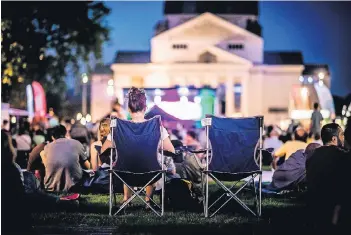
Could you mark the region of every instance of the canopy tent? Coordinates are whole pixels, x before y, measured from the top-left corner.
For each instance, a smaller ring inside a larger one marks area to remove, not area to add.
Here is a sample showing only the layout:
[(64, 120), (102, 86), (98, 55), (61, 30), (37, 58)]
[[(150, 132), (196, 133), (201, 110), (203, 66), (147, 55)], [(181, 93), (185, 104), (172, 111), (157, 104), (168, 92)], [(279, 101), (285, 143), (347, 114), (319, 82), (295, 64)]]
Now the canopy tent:
[(177, 122), (181, 121), (181, 120), (169, 114), (162, 109), (156, 105), (155, 105), (146, 113), (145, 118), (148, 119), (149, 119), (157, 115), (160, 115), (162, 120), (162, 121), (173, 122)]
[(27, 110), (16, 109), (14, 108), (9, 108), (8, 111), (9, 115), (14, 116), (28, 116), (29, 114)]

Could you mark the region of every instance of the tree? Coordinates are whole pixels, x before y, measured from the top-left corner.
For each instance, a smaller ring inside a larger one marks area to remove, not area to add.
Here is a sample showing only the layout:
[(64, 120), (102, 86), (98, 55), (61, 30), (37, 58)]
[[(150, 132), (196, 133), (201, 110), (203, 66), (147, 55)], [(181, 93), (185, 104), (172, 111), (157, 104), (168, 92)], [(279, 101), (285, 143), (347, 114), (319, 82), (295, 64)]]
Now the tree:
[(111, 11), (101, 2), (88, 2), (84, 1), (74, 2), (31, 2), (2, 2), (1, 23), (1, 43), (2, 51), (1, 55), (2, 67), (1, 75), (2, 79), (3, 91), (2, 96), (3, 100), (11, 99), (11, 103), (15, 102), (18, 106), (22, 106), (24, 102), (20, 103), (16, 103), (16, 97), (22, 97), (25, 92), (24, 86), (35, 80), (40, 82), (44, 87), (49, 97), (58, 97), (63, 100), (65, 92), (65, 85), (64, 78), (68, 72), (78, 73), (79, 69), (82, 64), (88, 65), (91, 59), (101, 59), (101, 52), (102, 44), (109, 39), (109, 31), (105, 21), (105, 16)]

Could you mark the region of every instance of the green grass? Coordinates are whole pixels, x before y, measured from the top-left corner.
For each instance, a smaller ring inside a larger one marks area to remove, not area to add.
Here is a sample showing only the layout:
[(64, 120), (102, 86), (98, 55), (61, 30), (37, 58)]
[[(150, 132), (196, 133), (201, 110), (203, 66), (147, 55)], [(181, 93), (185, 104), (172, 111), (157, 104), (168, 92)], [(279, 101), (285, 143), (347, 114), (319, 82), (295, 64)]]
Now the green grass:
[[(67, 234), (78, 233), (87, 234), (90, 232), (114, 234), (141, 234), (150, 233), (175, 234), (190, 233), (221, 234), (225, 233), (232, 234), (272, 234), (272, 230), (288, 228), (290, 229), (283, 234), (297, 234), (300, 230), (305, 228), (307, 219), (303, 204), (298, 199), (278, 198), (264, 198), (262, 208), (263, 215), (260, 220), (252, 216), (232, 203), (224, 210), (220, 213), (212, 218), (204, 218), (203, 213), (183, 212), (176, 212), (166, 211), (164, 216), (160, 218), (150, 212), (146, 212), (140, 202), (136, 200), (132, 208), (128, 208), (124, 214), (112, 217), (108, 216), (108, 195), (97, 195), (90, 194), (82, 196), (79, 206), (70, 210), (59, 212), (34, 212), (32, 215), (36, 229), (40, 233), (51, 234), (53, 233), (58, 234), (63, 233)], [(248, 203), (247, 192), (242, 195)], [(118, 196), (117, 200), (121, 201), (121, 196)], [(211, 191), (214, 190), (212, 185)]]
[(271, 171), (272, 169), (273, 168), (269, 165), (263, 165), (262, 168), (263, 171)]

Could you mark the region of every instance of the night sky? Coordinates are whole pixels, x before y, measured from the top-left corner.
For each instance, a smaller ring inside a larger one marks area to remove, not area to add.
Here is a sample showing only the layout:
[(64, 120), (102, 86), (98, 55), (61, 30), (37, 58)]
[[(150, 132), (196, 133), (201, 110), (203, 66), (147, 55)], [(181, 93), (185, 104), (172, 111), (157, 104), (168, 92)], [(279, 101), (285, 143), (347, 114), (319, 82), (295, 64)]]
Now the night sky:
[[(263, 28), (263, 37), (265, 41), (265, 50), (274, 51), (286, 51), (297, 50), (303, 52), (305, 63), (312, 63), (329, 64), (332, 75), (332, 94), (340, 96), (345, 96), (351, 92), (351, 2), (260, 2), (260, 23)], [(163, 1), (156, 2), (106, 2), (106, 5), (111, 8), (112, 12), (107, 19), (108, 23), (111, 28), (111, 41), (105, 45), (104, 52), (104, 63), (111, 63), (117, 50), (140, 50), (145, 51), (150, 49), (150, 39), (153, 35), (153, 29), (157, 21), (163, 19)]]

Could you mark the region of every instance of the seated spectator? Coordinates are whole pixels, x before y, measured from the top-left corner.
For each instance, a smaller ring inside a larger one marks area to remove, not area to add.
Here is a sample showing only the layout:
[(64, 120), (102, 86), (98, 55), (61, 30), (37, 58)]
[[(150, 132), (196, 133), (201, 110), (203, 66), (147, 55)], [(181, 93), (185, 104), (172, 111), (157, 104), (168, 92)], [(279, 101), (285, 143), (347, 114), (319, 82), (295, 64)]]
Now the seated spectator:
[(312, 143), (317, 143), (321, 145), (323, 145), (323, 143), (321, 139), (321, 137), (319, 133), (315, 133), (317, 134), (314, 134), (314, 141), (313, 139)]
[(29, 157), (27, 167), (27, 171), (34, 172), (36, 176), (41, 183), (43, 184), (43, 180), (45, 176), (45, 168), (42, 162), (42, 160), (40, 154), (44, 149), (44, 148), (48, 143), (52, 142), (52, 139), (51, 139), (53, 128), (51, 128), (47, 130), (47, 136), (49, 136), (50, 137), (46, 139), (48, 140), (43, 142), (44, 143), (39, 144), (33, 148), (31, 152), (29, 153)]
[(111, 112), (109, 114), (105, 115), (104, 119), (108, 119), (112, 116), (117, 117), (121, 119), (127, 119), (127, 117), (123, 108), (119, 102), (118, 98), (117, 100), (116, 98), (111, 104)]
[(267, 186), (267, 189), (274, 191), (279, 191), (287, 189), (288, 190), (292, 190), (296, 188), (300, 184), (305, 182), (306, 175), (305, 170), (306, 172), (306, 159), (310, 157), (317, 148), (322, 146), (316, 143), (312, 143), (307, 146), (305, 150), (299, 150), (292, 154), (284, 163), (277, 167), (276, 171), (274, 172), (271, 184)]
[(65, 138), (66, 130), (64, 126), (60, 125), (53, 129), (52, 137), (53, 142), (46, 145), (40, 155), (41, 155), (42, 161), (45, 167), (45, 176), (44, 180), (45, 190), (49, 191), (64, 192), (68, 191), (82, 180), (83, 175), (81, 163), (85, 168), (89, 169), (90, 165), (86, 154), (85, 149), (82, 144), (78, 141), (73, 139), (69, 139)]
[(307, 134), (305, 130), (300, 127), (295, 130), (294, 135), (294, 140), (290, 141), (288, 141), (281, 146), (281, 147), (277, 149), (273, 155), (274, 158), (273, 163), (273, 168), (276, 169), (277, 165), (278, 158), (284, 157), (285, 155), (285, 160), (286, 160), (294, 153), (298, 150), (304, 149), (307, 147), (307, 143), (306, 143), (308, 135)]
[(170, 134), (170, 139), (173, 140), (179, 140), (180, 139), (179, 132), (178, 130), (172, 130)]
[[(71, 127), (70, 133), (70, 137), (73, 139), (78, 140), (80, 143), (85, 144), (89, 144), (90, 146), (90, 134), (86, 126), (81, 124), (80, 122), (75, 122)], [(66, 132), (65, 135), (66, 137)]]
[(98, 170), (98, 169), (103, 163), (110, 164), (110, 161), (106, 162), (106, 158), (105, 160), (104, 157), (102, 162), (99, 156), (101, 152), (101, 148), (103, 143), (106, 139), (105, 137), (107, 137), (110, 132), (110, 119), (106, 118), (102, 120), (99, 125), (98, 136), (98, 140), (95, 142), (91, 144), (91, 148), (90, 152), (91, 154), (91, 158), (90, 160), (92, 165), (92, 169), (95, 171)]
[(1, 131), (2, 130), (6, 132), (9, 132), (10, 128), (9, 125), (9, 121), (7, 120), (3, 120), (1, 127)]
[[(144, 90), (133, 87), (128, 91), (128, 106), (132, 122), (138, 123), (145, 122), (146, 102), (146, 96)], [(163, 146), (164, 150), (169, 151), (167, 152), (175, 153), (175, 150), (172, 144), (167, 131), (164, 127), (162, 128)], [(174, 175), (176, 170), (173, 161), (171, 157), (165, 157), (164, 162), (166, 168), (169, 175)], [(112, 147), (112, 138), (110, 133), (103, 145), (101, 152), (104, 153), (108, 149)], [(153, 193), (154, 185), (150, 185), (146, 187), (146, 196), (145, 200), (149, 203)], [(131, 197), (128, 187), (124, 184), (124, 192), (123, 203)], [(161, 162), (162, 158), (159, 158), (158, 161)]]
[(264, 140), (263, 147), (265, 149), (269, 149), (269, 148), (273, 149), (273, 152), (279, 148), (283, 145), (283, 143), (280, 139), (279, 141), (280, 131), (278, 128), (273, 128), (269, 133), (267, 138)]
[(334, 225), (338, 224), (337, 217), (338, 219), (340, 210), (346, 213), (348, 206), (349, 200), (347, 192), (348, 179), (347, 174), (349, 172), (350, 158), (349, 153), (342, 149), (344, 142), (344, 133), (342, 129), (338, 124), (330, 123), (331, 124), (324, 125), (321, 131), (321, 136), (324, 146), (318, 148), (306, 162), (306, 170), (308, 193), (308, 203), (313, 221), (317, 228), (321, 229), (319, 234), (327, 231), (327, 234), (335, 234), (329, 229), (333, 229)]
[(33, 146), (36, 146), (45, 142), (45, 133), (41, 130), (40, 129), (36, 131), (33, 134)]
[(201, 146), (196, 137), (196, 133), (193, 131), (187, 131), (187, 132), (184, 139), (184, 144), (189, 147), (191, 147), (195, 150), (201, 149)]
[(16, 161), (22, 169), (25, 169), (27, 165), (28, 159), (28, 155), (30, 151), (32, 146), (32, 142), (31, 138), (27, 129), (23, 127), (20, 127), (18, 134), (15, 137), (16, 144), (17, 148), (17, 154)]
[(2, 223), (1, 232), (4, 234), (31, 234), (31, 217), (28, 208), (28, 204), (26, 201), (23, 183), (21, 179), (20, 173), (14, 164), (14, 155), (15, 153), (14, 148), (12, 145), (11, 137), (7, 135), (5, 131), (2, 130), (1, 133), (1, 175), (3, 180), (1, 182), (2, 197), (1, 199), (3, 203), (2, 208), (2, 214), (7, 216), (2, 216)]
[(349, 123), (345, 129), (345, 140), (344, 147), (350, 151), (351, 149), (351, 121), (349, 121)]

